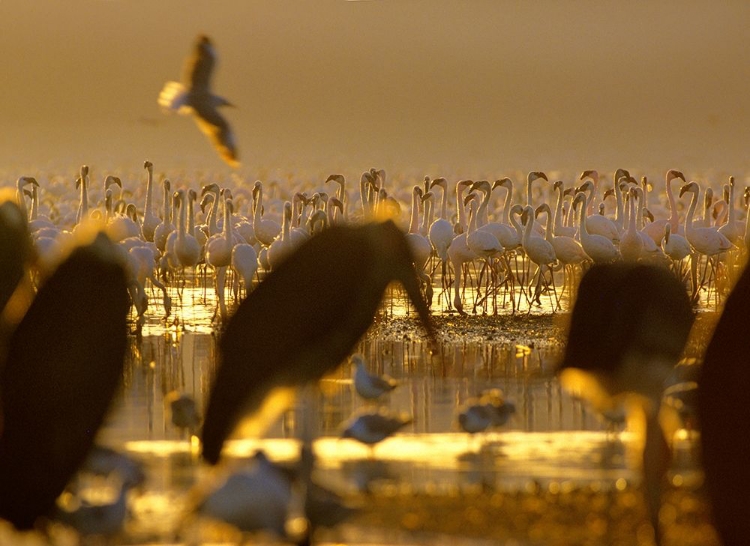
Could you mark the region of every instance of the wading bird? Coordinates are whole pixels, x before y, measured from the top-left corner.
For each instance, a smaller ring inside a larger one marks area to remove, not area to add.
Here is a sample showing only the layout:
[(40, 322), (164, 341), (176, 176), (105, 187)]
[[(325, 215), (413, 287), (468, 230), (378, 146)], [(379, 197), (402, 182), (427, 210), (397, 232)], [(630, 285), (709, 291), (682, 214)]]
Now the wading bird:
[(712, 505), (712, 512), (714, 523), (723, 543), (728, 546), (746, 544), (750, 534), (750, 520), (746, 517), (750, 510), (750, 472), (747, 463), (747, 454), (750, 447), (750, 420), (748, 415), (747, 394), (750, 387), (750, 371), (746, 349), (750, 326), (746, 315), (750, 304), (750, 268), (746, 268), (725, 303), (724, 309), (706, 351), (698, 382), (698, 417), (701, 424), (701, 452), (707, 492)]
[(224, 441), (244, 414), (258, 412), (269, 393), (276, 388), (290, 388), (317, 380), (337, 367), (346, 357), (373, 321), (384, 291), (395, 279), (403, 285), (430, 338), (434, 338), (428, 310), (420, 291), (410, 251), (404, 235), (391, 221), (357, 227), (333, 226), (303, 244), (247, 296), (230, 319), (220, 342), (220, 362), (207, 406), (202, 435), (204, 459), (213, 464), (218, 462)]
[(383, 395), (395, 389), (398, 384), (393, 378), (387, 375), (381, 376), (368, 372), (363, 355), (359, 354), (355, 354), (349, 359), (354, 368), (353, 375), (353, 383), (356, 391), (364, 400), (375, 400), (379, 398)]
[(20, 529), (30, 529), (41, 515), (47, 514), (75, 471), (85, 460), (122, 376), (127, 330), (126, 321), (129, 305), (124, 270), (112, 243), (100, 233), (93, 243), (74, 250), (40, 289), (28, 310), (3, 349), (6, 359), (0, 366), (0, 400), (2, 427), (0, 431), (0, 516)]
[[(659, 513), (664, 480), (669, 461), (669, 447), (660, 423), (659, 416), (665, 384), (672, 375), (675, 365), (681, 356), (694, 319), (690, 301), (682, 284), (667, 270), (654, 266), (621, 262), (617, 264), (595, 265), (582, 278), (571, 318), (567, 344), (560, 375), (563, 385), (575, 394), (588, 399), (599, 412), (603, 413), (625, 402), (632, 409), (631, 418), (642, 417), (638, 427), (646, 433), (641, 439), (643, 447), (642, 471), (646, 504), (658, 545), (660, 540)], [(666, 438), (673, 438), (668, 432)]]
[(197, 38), (192, 55), (186, 60), (183, 77), (183, 83), (172, 81), (166, 83), (158, 97), (158, 103), (164, 110), (172, 110), (184, 115), (193, 114), (195, 120), (202, 132), (207, 135), (223, 160), (233, 167), (238, 167), (239, 163), (234, 135), (228, 123), (218, 112), (219, 106), (233, 106), (229, 101), (212, 93), (210, 89), (210, 80), (216, 60), (216, 56), (212, 42), (207, 36), (202, 35)]

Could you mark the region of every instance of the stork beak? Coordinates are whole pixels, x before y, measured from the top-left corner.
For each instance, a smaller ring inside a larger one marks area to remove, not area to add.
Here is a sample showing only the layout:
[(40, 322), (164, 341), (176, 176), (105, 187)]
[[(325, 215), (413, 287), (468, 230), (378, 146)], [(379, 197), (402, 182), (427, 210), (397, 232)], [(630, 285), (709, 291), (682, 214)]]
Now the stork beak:
[(436, 334), (430, 316), (429, 309), (422, 295), (419, 282), (413, 266), (412, 253), (403, 232), (390, 220), (376, 227), (383, 232), (379, 238), (384, 250), (394, 258), (391, 262), (392, 272), (392, 278), (400, 282), (404, 288), (413, 306), (417, 313), (430, 341), (433, 350), (436, 350), (438, 346)]

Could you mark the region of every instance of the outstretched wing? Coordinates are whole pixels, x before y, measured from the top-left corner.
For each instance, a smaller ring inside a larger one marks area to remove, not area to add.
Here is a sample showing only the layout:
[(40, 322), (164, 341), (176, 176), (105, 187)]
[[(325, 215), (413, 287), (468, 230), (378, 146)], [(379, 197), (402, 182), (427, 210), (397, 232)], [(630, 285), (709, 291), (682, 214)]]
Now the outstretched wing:
[(192, 109), (188, 103), (188, 92), (184, 85), (178, 82), (168, 80), (165, 84), (159, 95), (157, 101), (160, 107), (164, 110), (169, 110), (176, 111), (181, 114), (188, 114)]
[(207, 36), (201, 34), (198, 38), (191, 55), (186, 61), (184, 68), (183, 79), (186, 85), (191, 91), (201, 93), (208, 93), (210, 88), (210, 80), (216, 58), (212, 43)]
[(231, 128), (228, 123), (221, 115), (215, 107), (202, 103), (193, 106), (196, 121), (199, 127), (209, 138), (219, 154), (227, 163), (233, 167), (239, 167), (239, 163), (234, 135)]
[(71, 477), (87, 456), (122, 376), (127, 330), (126, 321), (129, 305), (124, 272), (105, 236), (101, 235), (94, 244), (75, 250), (42, 287), (10, 340), (5, 367), (0, 375), (2, 426), (0, 430), (0, 516), (22, 529), (32, 527), (36, 519), (49, 511)]

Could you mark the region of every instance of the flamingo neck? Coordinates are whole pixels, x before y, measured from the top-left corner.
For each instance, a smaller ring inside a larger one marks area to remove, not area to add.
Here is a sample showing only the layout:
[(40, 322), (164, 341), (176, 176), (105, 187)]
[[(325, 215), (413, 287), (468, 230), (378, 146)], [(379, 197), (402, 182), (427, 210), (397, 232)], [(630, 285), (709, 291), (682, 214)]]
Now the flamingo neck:
[(695, 210), (697, 203), (699, 190), (690, 189), (692, 196), (688, 211), (686, 216), (685, 223), (685, 232), (686, 234), (693, 229), (693, 219)]
[(673, 177), (667, 181), (666, 188), (667, 196), (670, 208), (670, 216), (668, 221), (670, 228), (676, 232), (679, 226), (679, 218), (675, 198), (672, 189), (672, 183), (674, 179)]
[(182, 198), (178, 203), (179, 209), (178, 231), (177, 238), (180, 242), (184, 241), (187, 230), (187, 213), (185, 205)]
[(144, 216), (151, 216), (153, 204), (152, 200), (153, 186), (153, 173), (151, 169), (147, 169), (147, 183), (146, 194), (145, 207)]
[(411, 209), (411, 213), (410, 222), (409, 233), (417, 233), (419, 230), (419, 221), (418, 200), (416, 191), (412, 191)]
[(558, 189), (558, 194), (555, 209), (553, 221), (553, 225), (555, 230), (559, 230), (563, 228), (562, 215), (563, 191), (562, 185)]
[(508, 224), (510, 220), (510, 209), (512, 205), (512, 186), (506, 188), (507, 192), (505, 197), (503, 209), (502, 214), (502, 223)]

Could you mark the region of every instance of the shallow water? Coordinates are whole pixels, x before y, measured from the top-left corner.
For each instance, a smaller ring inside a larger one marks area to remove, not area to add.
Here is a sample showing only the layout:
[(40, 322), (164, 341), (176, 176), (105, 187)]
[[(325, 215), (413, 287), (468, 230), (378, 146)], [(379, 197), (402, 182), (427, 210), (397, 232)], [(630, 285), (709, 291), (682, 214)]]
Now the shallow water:
[[(639, 491), (638, 454), (630, 432), (613, 432), (592, 410), (563, 391), (553, 371), (562, 346), (550, 338), (556, 318), (544, 314), (544, 308), (533, 310), (543, 327), (528, 334), (522, 343), (477, 327), (473, 336), (449, 335), (434, 355), (415, 329), (399, 326), (398, 320), (410, 312), (397, 292), (384, 303), (373, 331), (355, 349), (366, 357), (371, 371), (389, 374), (399, 381), (399, 387), (382, 402), (385, 407), (412, 415), (413, 423), (372, 450), (351, 440), (338, 440), (342, 424), (352, 413), (367, 406), (352, 390), (350, 370), (346, 365), (320, 383), (323, 395), (317, 422), (319, 437), (315, 444), (318, 468), (315, 477), (365, 508), (350, 521), (320, 535), (319, 540), (353, 544), (409, 544), (464, 543), (553, 544), (592, 543), (649, 544), (649, 535), (642, 528), (646, 520)], [(158, 317), (164, 308), (153, 305), (141, 337), (131, 336), (123, 390), (101, 435), (101, 442), (126, 451), (144, 462), (149, 476), (143, 493), (131, 497), (132, 516), (122, 541), (133, 544), (166, 544), (189, 539), (199, 543), (234, 541), (233, 532), (202, 523), (186, 526), (183, 513), (188, 491), (208, 474), (195, 445), (172, 425), (163, 397), (173, 389), (192, 395), (201, 411), (205, 406), (216, 363), (218, 337), (212, 322), (214, 303), (210, 293), (189, 287), (182, 292), (182, 303), (174, 292), (172, 314), (166, 321)], [(715, 538), (707, 521), (705, 502), (694, 494), (701, 482), (694, 438), (681, 439), (671, 478), (675, 486), (674, 533), (681, 543), (710, 544)], [(472, 437), (457, 430), (456, 413), (463, 402), (489, 388), (498, 388), (516, 405), (516, 413), (502, 429)], [(272, 425), (262, 439), (232, 439), (225, 448), (226, 459), (243, 459), (263, 448), (274, 461), (291, 462), (298, 456), (298, 415), (293, 408)], [(547, 508), (564, 512), (560, 505), (566, 494), (578, 496), (562, 522), (515, 525), (529, 511), (526, 505), (507, 506), (520, 498), (556, 500)], [(468, 507), (496, 503), (498, 494), (506, 505), (496, 518), (475, 529)], [(628, 519), (604, 507), (587, 540), (580, 539), (580, 526), (588, 527), (587, 507), (604, 503), (611, 508), (625, 502)], [(700, 509), (688, 531), (680, 518), (686, 504)], [(463, 319), (469, 328), (483, 317)], [(394, 513), (393, 506), (405, 504), (404, 509)], [(448, 312), (437, 313), (452, 322)]]

